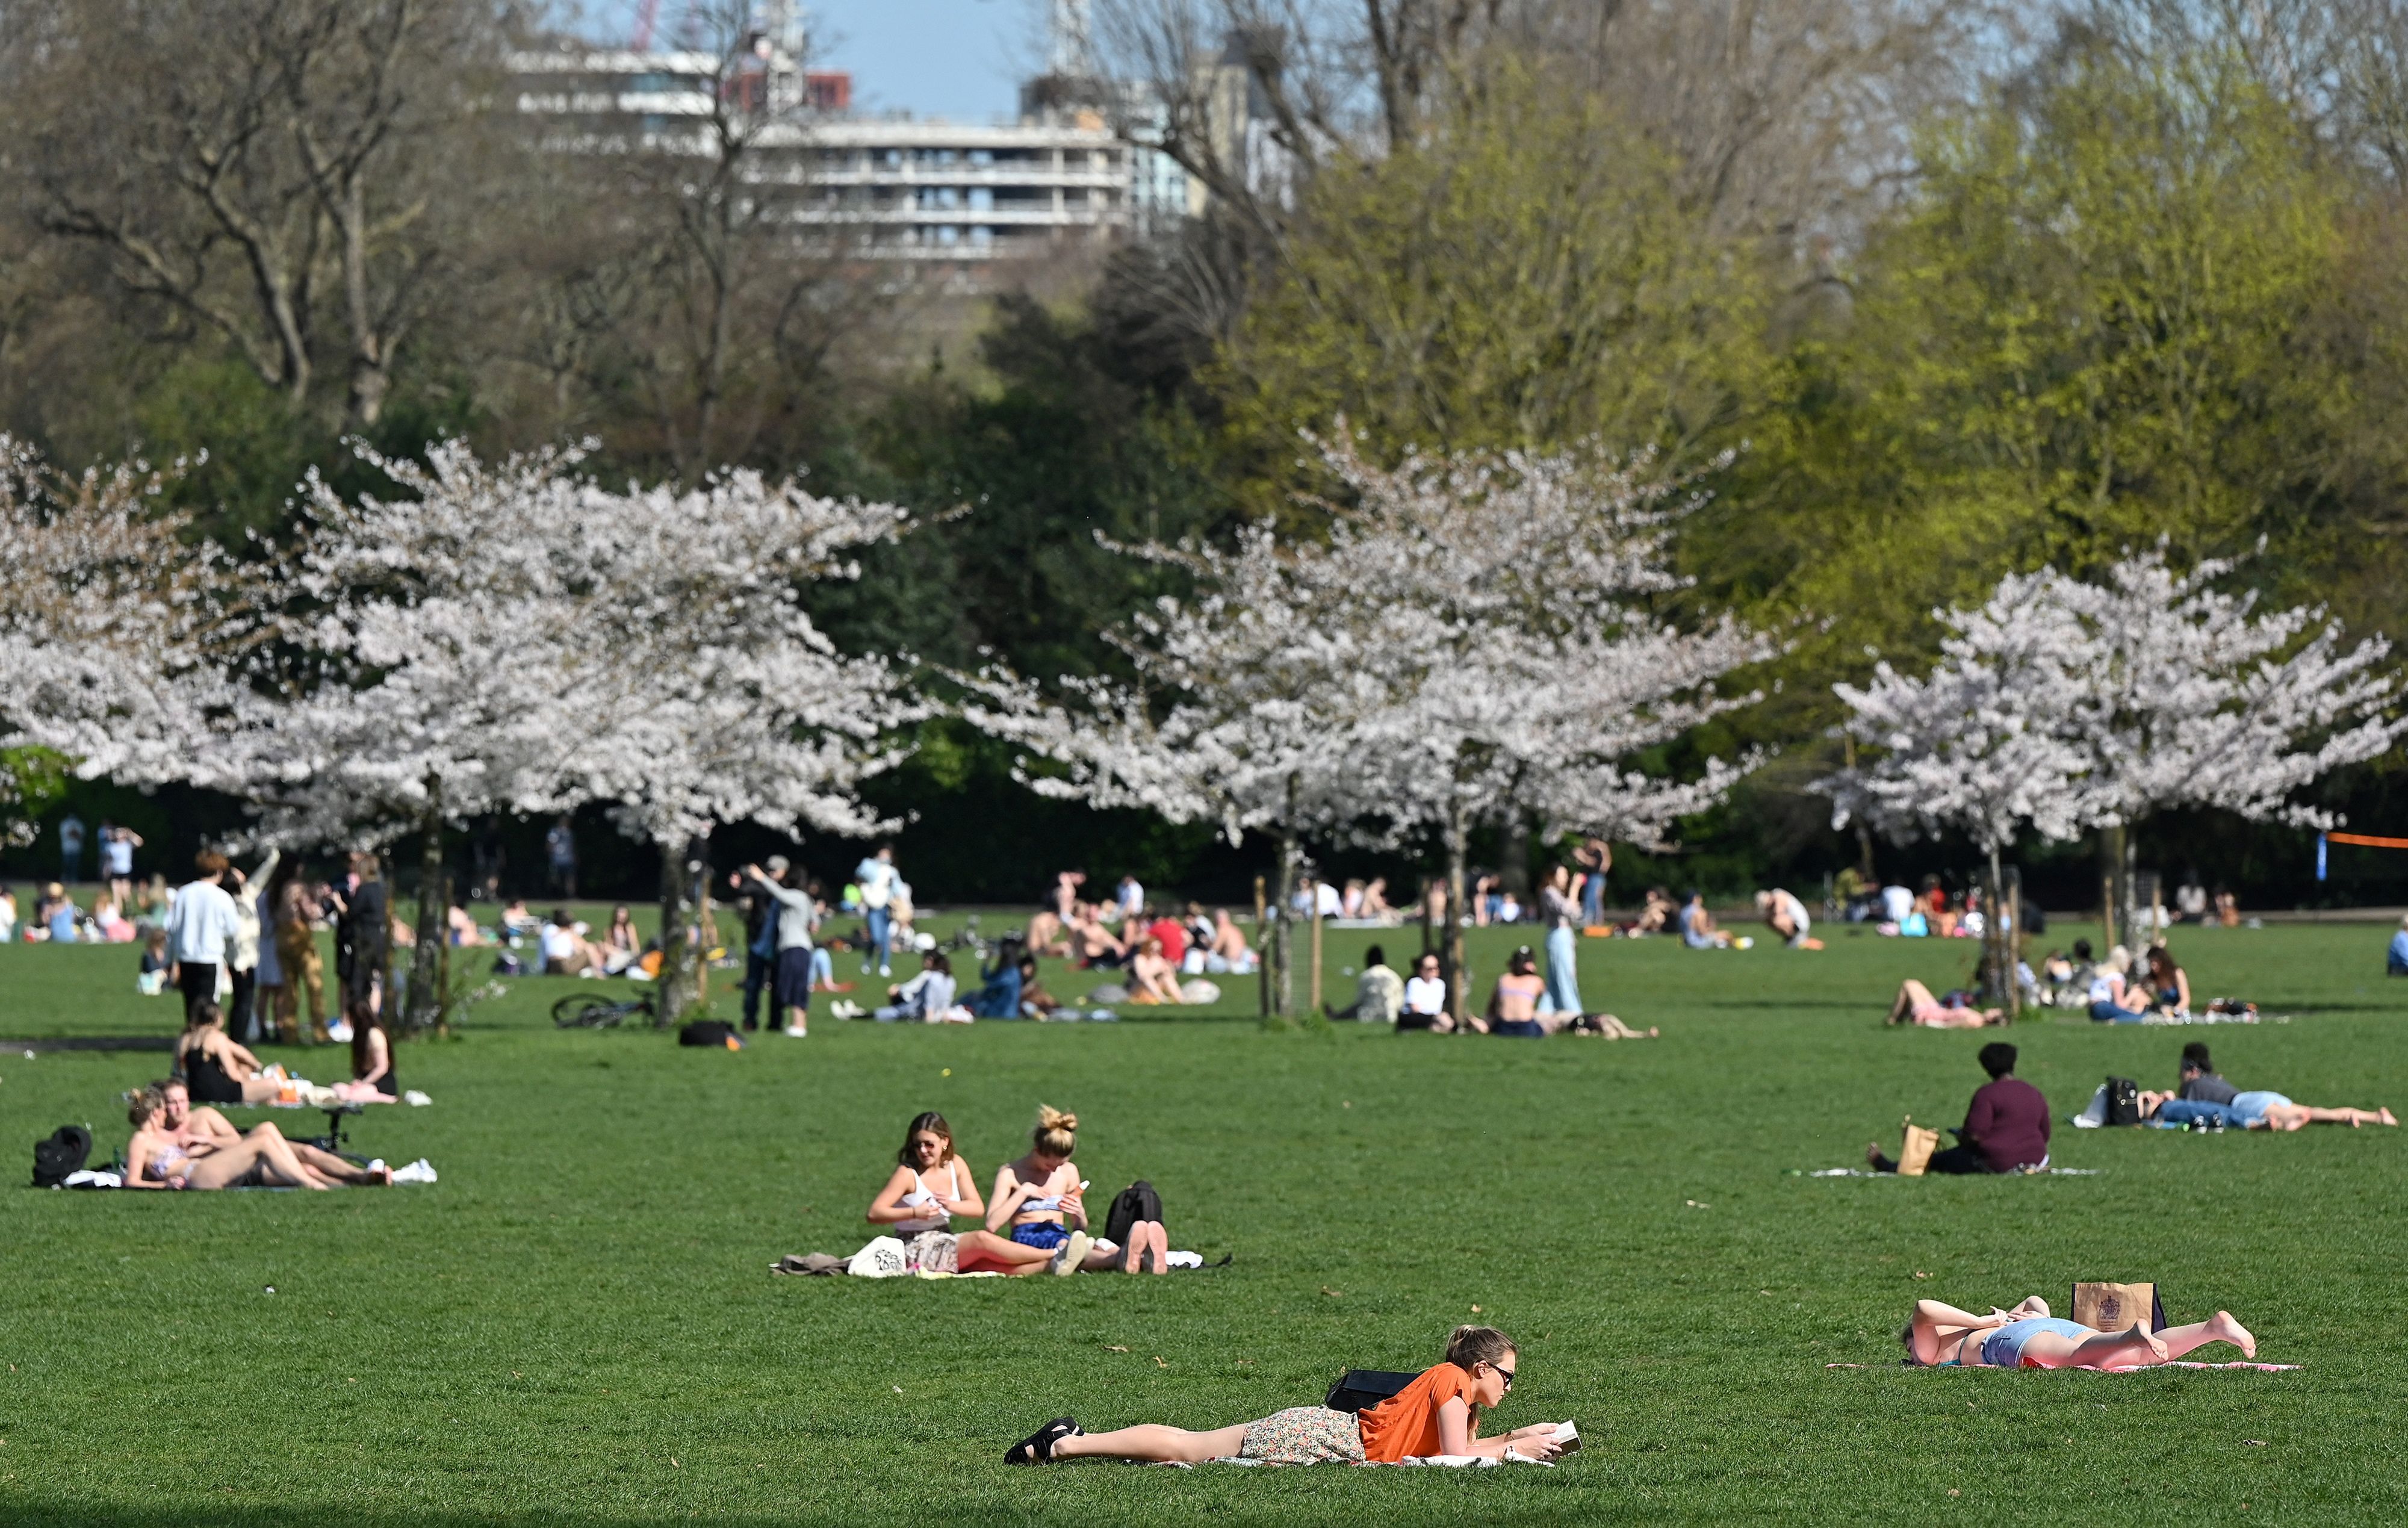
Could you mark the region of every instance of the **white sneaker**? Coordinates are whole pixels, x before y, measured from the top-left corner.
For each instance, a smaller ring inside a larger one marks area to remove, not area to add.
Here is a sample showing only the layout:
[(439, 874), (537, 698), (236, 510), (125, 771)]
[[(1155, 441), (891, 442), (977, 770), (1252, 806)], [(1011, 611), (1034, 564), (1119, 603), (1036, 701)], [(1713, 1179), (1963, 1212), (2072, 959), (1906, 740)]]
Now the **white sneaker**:
[(1085, 1232), (1073, 1232), (1068, 1239), (1056, 1250), (1050, 1269), (1051, 1273), (1059, 1276), (1066, 1276), (1078, 1272), (1094, 1245), (1093, 1239)]
[(394, 1184), (435, 1184), (437, 1180), (437, 1174), (428, 1161), (422, 1158), (404, 1167), (394, 1170), (392, 1179)]
[(786, 1036), (793, 1038), (802, 1038), (807, 1037), (808, 1031), (804, 1026), (785, 1026), (781, 1032)]
[(889, 977), (892, 973), (891, 966), (882, 962), (879, 968), (879, 974), (882, 977)]
[(868, 974), (871, 969), (870, 962), (865, 959), (862, 963), (860, 969), (862, 974)]

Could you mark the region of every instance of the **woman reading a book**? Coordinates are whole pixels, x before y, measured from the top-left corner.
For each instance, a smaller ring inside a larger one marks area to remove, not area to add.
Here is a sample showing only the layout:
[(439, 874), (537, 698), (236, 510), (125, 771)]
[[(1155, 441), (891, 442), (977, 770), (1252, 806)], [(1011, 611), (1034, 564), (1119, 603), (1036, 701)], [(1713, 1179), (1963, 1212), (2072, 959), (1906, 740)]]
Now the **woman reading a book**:
[(1148, 1423), (1090, 1435), (1070, 1418), (1058, 1418), (1007, 1451), (1007, 1463), (1034, 1464), (1077, 1458), (1188, 1463), (1237, 1457), (1273, 1465), (1332, 1463), (1396, 1463), (1404, 1459), (1446, 1456), (1546, 1461), (1561, 1451), (1557, 1423), (1536, 1423), (1493, 1438), (1479, 1437), (1480, 1413), (1499, 1404), (1515, 1380), (1519, 1356), (1509, 1337), (1493, 1328), (1463, 1326), (1452, 1333), (1444, 1362), (1425, 1371), (1397, 1394), (1357, 1414), (1317, 1405), (1288, 1408), (1258, 1420), (1202, 1432)]

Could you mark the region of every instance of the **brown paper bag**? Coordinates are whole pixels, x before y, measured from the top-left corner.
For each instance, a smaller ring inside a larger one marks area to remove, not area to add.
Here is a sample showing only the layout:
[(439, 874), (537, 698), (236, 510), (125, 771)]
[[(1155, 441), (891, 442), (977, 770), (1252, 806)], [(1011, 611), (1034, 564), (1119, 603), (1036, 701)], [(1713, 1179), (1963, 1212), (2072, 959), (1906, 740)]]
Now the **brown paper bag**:
[(2075, 1282), (2071, 1287), (2071, 1319), (2101, 1332), (2121, 1332), (2142, 1323), (2152, 1332), (2163, 1330), (2166, 1323), (2157, 1284), (2153, 1282)]
[(1938, 1145), (1938, 1131), (1914, 1126), (1910, 1116), (1902, 1121), (1903, 1137), (1898, 1166), (1898, 1175), (1905, 1176), (1925, 1175), (1928, 1164)]

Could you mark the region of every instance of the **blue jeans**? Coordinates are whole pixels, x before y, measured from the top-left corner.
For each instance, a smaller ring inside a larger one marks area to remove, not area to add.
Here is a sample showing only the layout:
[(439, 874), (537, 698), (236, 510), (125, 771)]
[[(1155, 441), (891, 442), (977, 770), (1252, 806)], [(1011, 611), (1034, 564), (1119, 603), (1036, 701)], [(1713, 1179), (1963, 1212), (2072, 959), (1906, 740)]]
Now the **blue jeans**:
[(1604, 875), (1593, 872), (1588, 875), (1583, 888), (1584, 923), (1590, 928), (1603, 924), (1603, 902), (1605, 887)]
[(2097, 1022), (2140, 1024), (2145, 1016), (2140, 1013), (2131, 1012), (2110, 1001), (2102, 1001), (2089, 1004), (2089, 1017)]
[(879, 964), (884, 967), (890, 960), (892, 937), (891, 915), (886, 908), (871, 908), (867, 912), (867, 939)]
[(1584, 1012), (1577, 979), (1576, 937), (1570, 928), (1559, 927), (1549, 930), (1545, 944), (1548, 969), (1546, 987), (1541, 998), (1539, 1012), (1578, 1015)]
[(828, 987), (834, 987), (832, 955), (826, 948), (815, 946), (811, 952), (810, 970), (810, 980), (812, 985)]
[(2243, 1118), (2230, 1105), (2197, 1101), (2170, 1100), (2160, 1104), (2154, 1117), (2156, 1123), (2164, 1128), (2172, 1128), (2200, 1120), (2220, 1120), (2227, 1128), (2242, 1128)]

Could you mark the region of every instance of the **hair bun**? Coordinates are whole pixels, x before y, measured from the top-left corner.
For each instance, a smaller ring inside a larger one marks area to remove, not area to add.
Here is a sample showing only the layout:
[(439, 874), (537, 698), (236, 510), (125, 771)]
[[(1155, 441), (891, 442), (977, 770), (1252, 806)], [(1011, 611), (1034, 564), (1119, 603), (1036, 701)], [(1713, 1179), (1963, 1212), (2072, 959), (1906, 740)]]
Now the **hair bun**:
[(1075, 1132), (1078, 1128), (1078, 1117), (1073, 1113), (1066, 1113), (1040, 1103), (1038, 1109), (1038, 1122), (1040, 1129)]

